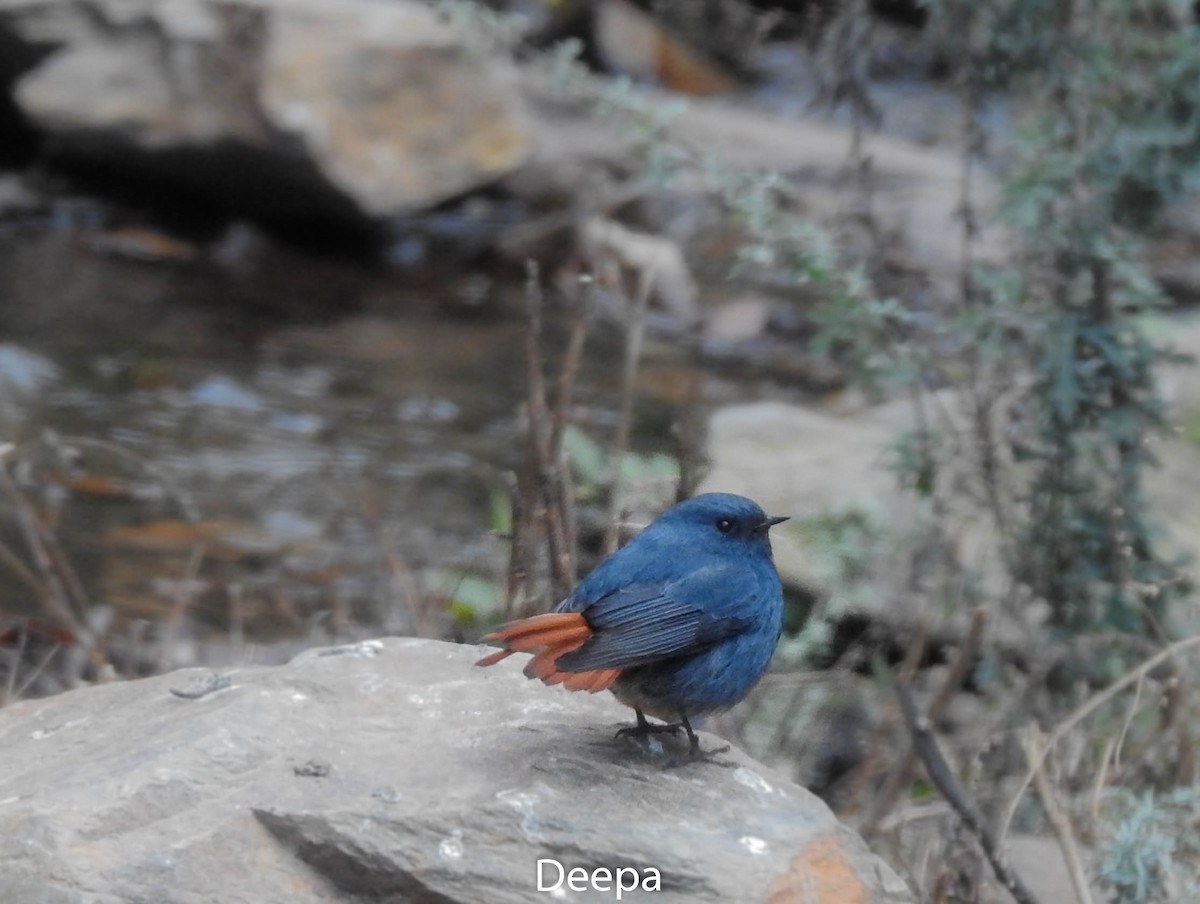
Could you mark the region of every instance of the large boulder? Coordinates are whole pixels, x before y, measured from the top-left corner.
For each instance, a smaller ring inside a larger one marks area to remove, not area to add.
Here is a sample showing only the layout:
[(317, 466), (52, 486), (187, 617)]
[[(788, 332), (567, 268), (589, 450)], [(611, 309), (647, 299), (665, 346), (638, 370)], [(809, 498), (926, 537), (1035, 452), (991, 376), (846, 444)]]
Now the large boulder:
[(322, 215), (380, 218), (430, 206), (492, 180), (522, 163), (528, 145), (523, 108), (507, 66), (468, 43), (423, 3), (397, 0), (0, 0), (0, 46), (23, 51), (24, 69), (13, 88), (15, 103), (33, 128), (45, 137), (48, 153), (91, 167), (115, 168), (125, 177), (191, 188), (232, 209), (267, 216)]
[[(8, 904), (152, 901), (159, 904), (212, 902), (523, 902), (537, 899), (538, 860), (562, 863), (562, 885), (548, 900), (615, 899), (618, 869), (635, 871), (641, 890), (623, 892), (624, 900), (863, 904), (912, 901), (906, 886), (813, 796), (732, 749), (710, 761), (691, 761), (669, 738), (646, 747), (613, 734), (630, 713), (606, 694), (592, 698), (526, 681), (516, 657), (485, 671), (472, 667), (480, 649), (431, 641), (392, 639), (310, 651), (284, 667), (238, 669), (222, 675), (192, 670), (15, 703), (0, 712), (0, 748), (5, 751), (0, 791), (0, 899)], [(611, 870), (607, 891), (583, 894), (575, 868)], [(541, 865), (544, 887), (561, 878), (556, 865)], [(648, 893), (658, 872), (662, 891)], [(621, 874), (627, 889), (635, 873)]]

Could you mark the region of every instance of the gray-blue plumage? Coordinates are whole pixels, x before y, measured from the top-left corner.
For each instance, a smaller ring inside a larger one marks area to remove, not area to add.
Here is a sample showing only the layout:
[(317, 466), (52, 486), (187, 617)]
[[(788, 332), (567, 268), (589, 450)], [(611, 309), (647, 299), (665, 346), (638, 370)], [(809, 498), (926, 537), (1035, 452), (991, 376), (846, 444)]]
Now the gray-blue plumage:
[(594, 633), (581, 647), (558, 658), (557, 668), (571, 673), (612, 667), (624, 670), (612, 688), (619, 699), (639, 710), (639, 726), (645, 726), (642, 711), (687, 727), (687, 717), (727, 708), (742, 699), (766, 671), (780, 634), (782, 622), (782, 591), (772, 558), (767, 529), (784, 518), (769, 518), (755, 502), (733, 494), (705, 494), (678, 504), (593, 570), (555, 610), (581, 613)]

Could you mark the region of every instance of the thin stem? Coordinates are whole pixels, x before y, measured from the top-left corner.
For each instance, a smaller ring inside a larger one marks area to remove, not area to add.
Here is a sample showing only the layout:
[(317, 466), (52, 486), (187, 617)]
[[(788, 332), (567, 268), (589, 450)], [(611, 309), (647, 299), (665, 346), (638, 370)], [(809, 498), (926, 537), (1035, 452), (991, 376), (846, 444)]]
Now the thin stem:
[(609, 514), (604, 541), (604, 553), (609, 554), (617, 549), (621, 505), (622, 467), (629, 443), (636, 380), (644, 337), (646, 313), (650, 296), (655, 283), (656, 265), (652, 264), (642, 271), (627, 330), (619, 415), (611, 458)]

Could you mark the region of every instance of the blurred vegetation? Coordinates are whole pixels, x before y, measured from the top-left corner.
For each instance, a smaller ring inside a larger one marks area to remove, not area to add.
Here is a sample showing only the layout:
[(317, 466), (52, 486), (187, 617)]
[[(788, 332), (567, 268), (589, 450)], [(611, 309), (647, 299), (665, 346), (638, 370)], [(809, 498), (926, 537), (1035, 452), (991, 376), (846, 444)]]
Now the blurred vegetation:
[(1111, 830), (1103, 840), (1101, 850), (1103, 857), (1098, 876), (1101, 885), (1117, 904), (1163, 904), (1200, 898), (1200, 880), (1193, 867), (1200, 858), (1200, 792), (1190, 787), (1160, 794), (1150, 791), (1139, 794), (1118, 790), (1110, 793), (1105, 802)]
[[(980, 3), (942, 0), (930, 3), (930, 34), (959, 86), (967, 113), (962, 210), (964, 247), (961, 297), (930, 323), (897, 299), (878, 296), (865, 266), (842, 266), (822, 233), (788, 215), (769, 175), (721, 180), (746, 233), (745, 258), (797, 285), (820, 283), (823, 302), (814, 313), (816, 349), (851, 360), (857, 377), (890, 393), (912, 392), (926, 413), (917, 430), (897, 440), (895, 463), (902, 483), (929, 500), (934, 517), (944, 517), (962, 499), (981, 500), (994, 523), (1005, 565), (1024, 606), (1030, 597), (1048, 604), (1053, 628), (1070, 633), (1113, 630), (1162, 639), (1171, 634), (1170, 601), (1188, 589), (1177, 563), (1161, 553), (1156, 523), (1142, 492), (1143, 475), (1154, 463), (1147, 441), (1165, 426), (1155, 375), (1173, 356), (1146, 338), (1141, 321), (1165, 301), (1142, 263), (1140, 239), (1158, 220), (1165, 205), (1195, 184), (1200, 168), (1200, 96), (1194, 89), (1200, 57), (1189, 3), (1111, 1), (1080, 4), (1014, 0)], [(972, 262), (976, 225), (968, 175), (983, 151), (979, 111), (985, 96), (1000, 91), (1019, 99), (1015, 157), (1005, 168), (1002, 215), (1014, 243), (1003, 264), (986, 266)], [(830, 30), (843, 98), (862, 121), (869, 107), (859, 48), (840, 46), (849, 26)], [(930, 398), (945, 386), (957, 387), (962, 408), (943, 416)], [(866, 15), (861, 5), (846, 4), (841, 15)]]
[[(1003, 89), (1022, 97), (1017, 157), (1006, 177), (1003, 216), (1016, 235), (1015, 265), (998, 274), (967, 274), (963, 308), (982, 307), (984, 316), (970, 316), (977, 358), (994, 355), (999, 344), (1033, 379), (1006, 413), (1008, 451), (1030, 477), (1009, 501), (993, 493), (996, 522), (1009, 527), (1010, 567), (1051, 609), (1053, 626), (1071, 632), (1110, 629), (1162, 638), (1169, 630), (1169, 601), (1184, 588), (1175, 562), (1164, 559), (1142, 489), (1144, 470), (1153, 465), (1147, 438), (1165, 426), (1156, 375), (1171, 354), (1149, 342), (1140, 324), (1145, 314), (1164, 304), (1162, 293), (1143, 268), (1139, 238), (1159, 218), (1166, 203), (1194, 184), (1200, 172), (1200, 98), (1194, 90), (1200, 60), (1190, 4), (1163, 2), (1028, 3), (934, 3), (934, 21), (960, 54), (961, 76), (973, 92)], [(997, 336), (996, 324), (1021, 326)], [(984, 370), (984, 361), (971, 361), (973, 373)]]
[[(1015, 613), (1035, 602), (1048, 607), (1049, 640), (1073, 636), (1084, 642), (1058, 664), (1097, 683), (1121, 675), (1143, 648), (1102, 642), (1115, 631), (1164, 644), (1188, 627), (1174, 619), (1173, 605), (1192, 590), (1178, 562), (1163, 554), (1155, 515), (1142, 491), (1146, 471), (1155, 464), (1150, 441), (1167, 426), (1159, 386), (1162, 366), (1178, 359), (1148, 338), (1143, 324), (1166, 300), (1145, 269), (1141, 241), (1170, 203), (1195, 187), (1200, 168), (1200, 95), (1195, 91), (1200, 55), (1193, 5), (1176, 2), (1001, 0), (934, 0), (929, 28), (957, 83), (966, 109), (962, 295), (931, 330), (913, 330), (898, 344), (881, 343), (893, 386), (909, 387), (925, 415), (916, 431), (897, 442), (896, 466), (903, 483), (928, 501), (935, 519), (983, 509), (990, 518), (1011, 588), (1006, 599), (985, 600)], [(1197, 854), (1174, 841), (1196, 799), (1190, 788), (1127, 806), (1109, 841), (1099, 880), (1122, 901), (1185, 900)], [(975, 264), (976, 217), (968, 177), (984, 145), (978, 115), (985, 97), (998, 91), (1016, 99), (1017, 135), (1012, 159), (1004, 162), (1002, 217), (1013, 245), (999, 266)], [(1103, 718), (1092, 727), (1094, 752), (1074, 779), (1058, 776), (1068, 795), (1091, 769), (1103, 776), (1115, 745), (1143, 731), (1142, 755), (1161, 744), (1190, 760), (1196, 700), (1186, 698), (1177, 724), (1151, 706), (1133, 723), (1137, 697), (1120, 727)], [(1142, 765), (1169, 781), (1195, 782), (1194, 771), (1148, 766), (1153, 754)], [(959, 405), (948, 414), (931, 399), (944, 387), (954, 386)], [(942, 566), (961, 571), (965, 564), (944, 556)], [(1148, 775), (1124, 776), (1136, 788)], [(1059, 687), (1059, 706), (1072, 703)], [(1056, 807), (1042, 794), (1047, 813)]]
[[(861, 141), (853, 144), (846, 174), (859, 182), (862, 204), (840, 223), (817, 223), (802, 215), (784, 175), (747, 169), (669, 140), (669, 125), (679, 106), (655, 103), (623, 81), (587, 82), (569, 45), (551, 54), (563, 89), (586, 93), (643, 148), (643, 177), (660, 191), (699, 176), (739, 230), (734, 278), (795, 293), (811, 326), (811, 352), (837, 360), (871, 394), (912, 398), (917, 428), (895, 439), (892, 461), (898, 479), (921, 504), (909, 574), (894, 591), (929, 595), (933, 612), (975, 611), (979, 636), (990, 608), (1028, 625), (1027, 611), (1044, 607), (1047, 650), (978, 648), (978, 636), (949, 641), (919, 630), (908, 648), (890, 652), (905, 683), (921, 665), (951, 657), (931, 709), (941, 713), (968, 682), (995, 710), (979, 736), (960, 740), (961, 780), (974, 788), (1007, 788), (1023, 825), (1037, 822), (1020, 803), (1027, 783), (1057, 761), (1056, 780), (1069, 798), (1093, 783), (1194, 783), (1194, 698), (1161, 709), (1128, 680), (1131, 663), (1186, 631), (1173, 608), (1192, 591), (1181, 563), (1163, 553), (1156, 518), (1142, 490), (1154, 435), (1166, 428), (1159, 373), (1177, 357), (1148, 338), (1143, 325), (1166, 301), (1144, 265), (1141, 242), (1169, 204), (1195, 187), (1200, 161), (1200, 53), (1192, 4), (1177, 1), (930, 0), (925, 34), (963, 102), (962, 263), (959, 294), (929, 312), (888, 287), (881, 236), (870, 221), (871, 170)], [(795, 726), (825, 720), (824, 751), (801, 753), (842, 778), (837, 793), (844, 816), (858, 808), (864, 828), (878, 830), (912, 758), (890, 756), (884, 739), (902, 728), (881, 699), (860, 699), (781, 672), (731, 728), (762, 754), (787, 756), (806, 733)], [(1169, 828), (1185, 822), (1189, 791), (1149, 798), (1088, 820), (1105, 854), (1097, 879), (1123, 902), (1167, 900), (1176, 875), (1195, 869), (1196, 853), (1172, 842)], [(826, 65), (824, 100), (847, 108), (857, 135), (877, 120), (869, 82), (870, 3), (845, 3), (812, 39)], [(803, 526), (825, 584), (846, 601), (866, 592), (883, 559), (894, 557), (866, 512), (819, 513)], [(1054, 734), (1039, 754), (1026, 751), (1030, 776), (1013, 791), (1010, 778), (1022, 769), (1013, 731), (1037, 714), (1044, 720), (1125, 673), (1084, 710), (1106, 714), (1078, 730), (1090, 752), (1059, 763), (1051, 749), (1071, 733)], [(972, 194), (972, 173), (986, 164), (1003, 170), (1001, 217), (1010, 238), (998, 264), (977, 248), (981, 211)], [(1007, 590), (985, 582), (956, 552), (955, 537), (980, 517), (989, 521)], [(781, 646), (781, 663), (825, 658), (835, 640), (828, 606)], [(980, 110), (997, 94), (1013, 99), (1016, 139), (1003, 155), (989, 153)], [(963, 881), (949, 841), (938, 882)], [(1045, 813), (1058, 812), (1052, 789), (1038, 786)], [(930, 786), (912, 778), (907, 784), (915, 802)], [(876, 723), (875, 749), (861, 737), (868, 722)], [(1121, 769), (1111, 758), (1122, 741), (1129, 743)], [(985, 802), (990, 813), (1003, 803), (993, 789)], [(1174, 662), (1163, 693), (1181, 676)]]

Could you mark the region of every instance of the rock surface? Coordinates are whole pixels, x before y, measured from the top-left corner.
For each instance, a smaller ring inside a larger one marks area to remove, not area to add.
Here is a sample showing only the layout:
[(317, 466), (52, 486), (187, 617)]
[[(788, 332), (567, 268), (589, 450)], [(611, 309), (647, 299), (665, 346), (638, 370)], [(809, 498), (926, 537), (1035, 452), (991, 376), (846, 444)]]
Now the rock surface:
[(429, 206), (495, 179), (521, 163), (527, 143), (521, 103), (503, 65), (474, 51), (424, 4), (402, 0), (220, 0), (0, 0), (0, 45), (45, 56), (21, 75), (13, 90), (17, 106), (46, 141), (49, 153), (196, 190), (237, 211), (277, 216), (304, 214), (383, 217)]
[(887, 467), (888, 445), (912, 423), (911, 404), (906, 400), (877, 405), (851, 415), (774, 401), (743, 404), (717, 409), (708, 421), (708, 451), (712, 467), (698, 491), (724, 491), (748, 495), (772, 513), (793, 516), (796, 521), (771, 530), (776, 566), (785, 580), (803, 585), (811, 581), (813, 571), (800, 524), (806, 519), (855, 507), (878, 513), (890, 523), (901, 523), (909, 504)]
[[(898, 525), (897, 535), (914, 521), (917, 503), (912, 494), (900, 489), (889, 467), (890, 448), (904, 431), (915, 427), (915, 412), (906, 398), (845, 413), (778, 402), (740, 404), (715, 410), (708, 422), (708, 452), (712, 466), (699, 491), (721, 490), (755, 497), (770, 513), (793, 515), (796, 520), (771, 531), (777, 567), (784, 579), (795, 584), (810, 585), (813, 580), (812, 552), (801, 527), (804, 520), (853, 508), (869, 513), (884, 525)], [(1163, 369), (1161, 385), (1171, 429), (1146, 440), (1159, 465), (1146, 471), (1144, 488), (1163, 531), (1162, 539), (1168, 554), (1193, 559), (1200, 554), (1200, 512), (1192, 502), (1200, 492), (1200, 370), (1185, 362)], [(954, 531), (961, 559), (1001, 591), (1006, 581), (988, 518), (976, 510)], [(1152, 339), (1193, 360), (1200, 360), (1200, 317), (1173, 315), (1145, 322)], [(903, 618), (910, 599), (885, 592), (874, 601), (878, 611)], [(961, 401), (951, 389), (938, 396), (938, 409), (944, 412), (960, 412)]]
[[(647, 748), (612, 734), (629, 712), (607, 695), (590, 698), (526, 681), (517, 657), (485, 672), (472, 668), (479, 648), (430, 641), (393, 639), (307, 652), (284, 667), (238, 669), (221, 676), (197, 669), (17, 703), (0, 712), (0, 746), (6, 753), (0, 792), (0, 899), (10, 904), (151, 902), (500, 902), (537, 900), (536, 863), (543, 858), (592, 870), (599, 866), (660, 870), (662, 891), (624, 892), (623, 900), (862, 904), (912, 901), (906, 886), (815, 798), (734, 750), (719, 756), (720, 764), (676, 758), (673, 738)], [(572, 892), (565, 887), (552, 900), (615, 899), (615, 892)]]
[[(671, 133), (688, 144), (740, 166), (787, 173), (811, 216), (819, 220), (839, 219), (862, 207), (861, 188), (847, 177), (853, 134), (846, 126), (811, 118), (790, 121), (729, 101), (706, 99), (692, 102), (671, 124)], [(961, 154), (954, 148), (926, 147), (899, 136), (872, 133), (863, 137), (863, 153), (870, 161), (870, 211), (877, 228), (907, 264), (915, 267), (928, 279), (931, 288), (945, 298), (957, 298), (961, 276), (962, 210)], [(975, 262), (994, 262), (1002, 259), (1011, 239), (990, 215), (999, 200), (999, 183), (981, 167), (973, 173), (970, 198), (982, 225), (975, 235)]]

